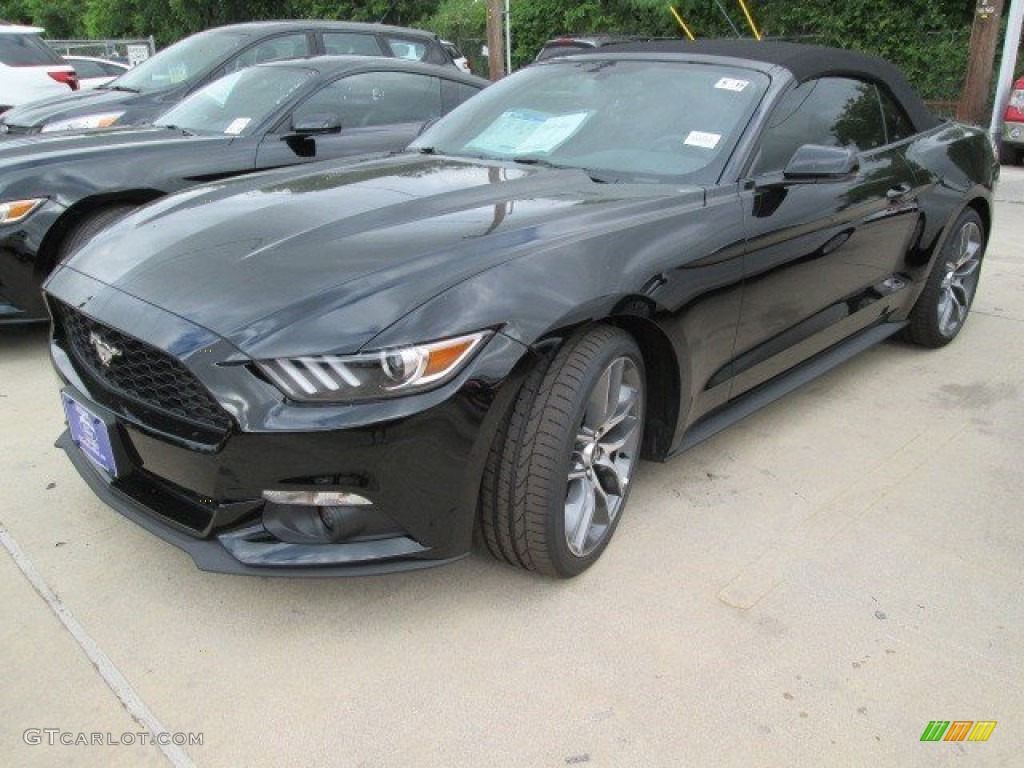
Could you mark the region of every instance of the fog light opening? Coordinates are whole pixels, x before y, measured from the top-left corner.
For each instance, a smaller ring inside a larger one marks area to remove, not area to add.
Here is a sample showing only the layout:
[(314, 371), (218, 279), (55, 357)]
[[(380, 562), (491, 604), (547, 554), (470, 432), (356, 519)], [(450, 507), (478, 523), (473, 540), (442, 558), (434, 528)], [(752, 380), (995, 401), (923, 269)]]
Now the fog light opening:
[(370, 515), (369, 510), (363, 507), (319, 506), (317, 510), (318, 517), (324, 528), (326, 537), (333, 542), (339, 542), (359, 536), (366, 530)]
[(334, 516), (330, 512), (329, 508), (325, 507), (318, 507), (318, 516), (325, 527), (329, 530), (333, 531), (335, 524)]

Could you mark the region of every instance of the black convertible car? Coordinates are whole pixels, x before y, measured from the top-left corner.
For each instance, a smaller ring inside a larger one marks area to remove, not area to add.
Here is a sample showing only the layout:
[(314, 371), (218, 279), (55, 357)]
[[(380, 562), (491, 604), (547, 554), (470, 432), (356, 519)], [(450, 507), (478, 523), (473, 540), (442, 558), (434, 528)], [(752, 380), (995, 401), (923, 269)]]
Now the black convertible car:
[(518, 566), (561, 577), (579, 574), (601, 555), (623, 514), (638, 458), (665, 459), (893, 333), (930, 348), (948, 343), (961, 330), (975, 293), (991, 221), (996, 165), (986, 132), (933, 118), (896, 70), (878, 59), (839, 50), (734, 41), (632, 44), (534, 65), (488, 89), (433, 126), (402, 155), (340, 167), (323, 166), (205, 187), (152, 204), (97, 237), (53, 274), (46, 287), (53, 319), (52, 352), (70, 429), (59, 441), (88, 483), (109, 505), (190, 554), (202, 569), (255, 574), (335, 574), (424, 567), (466, 555), (475, 531), (493, 554)]
[(0, 324), (46, 319), (40, 284), (52, 269), (102, 228), (146, 202), (187, 187), (265, 169), (362, 154), (403, 150), (425, 125), (489, 85), (488, 81), (458, 71), (455, 67), (438, 67), (417, 62), (359, 56), (338, 56), (265, 64), (233, 73), (191, 95), (157, 120), (155, 126), (14, 139), (0, 143)]

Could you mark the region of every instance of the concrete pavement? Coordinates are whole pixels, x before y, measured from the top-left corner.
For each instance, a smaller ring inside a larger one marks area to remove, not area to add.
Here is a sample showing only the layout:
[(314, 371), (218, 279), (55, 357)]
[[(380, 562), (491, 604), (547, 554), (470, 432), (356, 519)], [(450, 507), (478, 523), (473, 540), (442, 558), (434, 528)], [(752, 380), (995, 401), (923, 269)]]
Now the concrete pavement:
[[(21, 559), (0, 551), (0, 765), (393, 766), (684, 766), (738, 765), (1017, 766), (1024, 760), (1024, 515), (1024, 169), (1004, 169), (994, 229), (973, 314), (957, 342), (939, 351), (922, 351), (895, 342), (882, 345), (666, 465), (642, 465), (627, 515), (602, 562), (579, 580), (555, 584), (477, 556), (445, 569), (368, 579), (292, 581), (199, 573), (189, 558), (98, 503), (52, 443), (63, 421), (40, 330), (0, 332), (0, 525)], [(69, 746), (25, 743), (26, 728), (105, 735), (108, 741), (143, 732), (147, 717), (170, 733), (202, 734), (202, 744), (175, 750), (137, 743)], [(993, 720), (999, 723), (986, 743), (921, 743), (920, 737), (931, 720)]]

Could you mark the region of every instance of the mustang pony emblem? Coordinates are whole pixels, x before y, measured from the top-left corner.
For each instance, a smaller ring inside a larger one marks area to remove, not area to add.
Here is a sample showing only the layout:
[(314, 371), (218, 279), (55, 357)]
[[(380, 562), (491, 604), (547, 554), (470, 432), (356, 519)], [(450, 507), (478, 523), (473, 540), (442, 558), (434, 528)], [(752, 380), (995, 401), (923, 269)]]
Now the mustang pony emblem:
[(122, 351), (118, 348), (105, 341), (102, 337), (95, 332), (90, 332), (89, 342), (94, 346), (101, 363), (104, 367), (109, 367), (113, 359), (122, 355)]

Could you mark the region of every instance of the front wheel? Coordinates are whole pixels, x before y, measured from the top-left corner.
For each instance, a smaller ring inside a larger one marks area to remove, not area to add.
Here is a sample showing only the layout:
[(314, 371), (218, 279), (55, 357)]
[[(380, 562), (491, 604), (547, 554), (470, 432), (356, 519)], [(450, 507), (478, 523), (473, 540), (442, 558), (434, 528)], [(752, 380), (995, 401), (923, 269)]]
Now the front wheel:
[(129, 204), (118, 204), (102, 208), (81, 219), (68, 231), (59, 248), (57, 262), (63, 263), (101, 231), (135, 210), (137, 206)]
[(967, 209), (959, 216), (935, 261), (924, 288), (911, 313), (905, 335), (911, 342), (928, 347), (940, 347), (950, 342), (959, 333), (967, 317), (977, 289), (986, 243), (985, 225), (978, 213), (972, 209)]
[(625, 331), (600, 325), (571, 337), (552, 358), (542, 361), (527, 379), (489, 454), (480, 498), (481, 530), (488, 549), (500, 560), (548, 575), (565, 578), (580, 574), (601, 556), (622, 516), (640, 451), (645, 409), (645, 371), (642, 356), (634, 340)]

